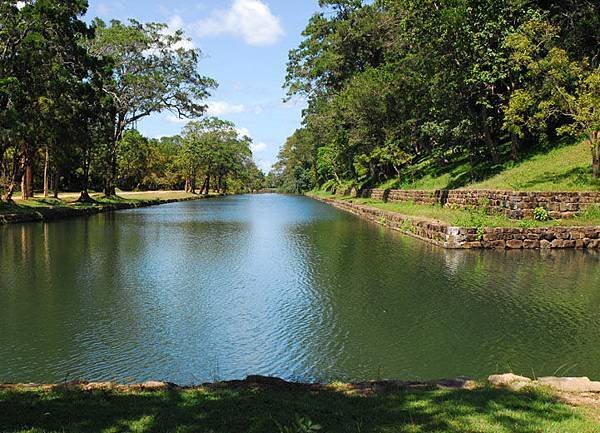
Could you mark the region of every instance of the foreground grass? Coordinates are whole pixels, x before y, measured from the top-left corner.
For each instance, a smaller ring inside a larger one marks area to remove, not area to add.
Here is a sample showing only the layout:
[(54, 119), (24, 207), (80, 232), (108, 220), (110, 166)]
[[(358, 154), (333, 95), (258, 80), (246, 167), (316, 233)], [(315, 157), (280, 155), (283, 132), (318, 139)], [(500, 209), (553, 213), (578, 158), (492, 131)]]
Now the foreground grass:
[(471, 390), (439, 389), (435, 388), (405, 389), (398, 388), (375, 393), (354, 395), (344, 391), (343, 386), (315, 389), (296, 387), (277, 389), (237, 388), (141, 391), (96, 390), (90, 391), (62, 388), (48, 389), (0, 389), (0, 431), (17, 433), (94, 432), (114, 433), (119, 432), (200, 432), (223, 433), (247, 432), (266, 433), (308, 433), (312, 432), (335, 433), (399, 432), (414, 433), (436, 432), (525, 433), (543, 432), (564, 433), (585, 433), (600, 432), (600, 426), (587, 409), (568, 407), (546, 391), (530, 389), (518, 392), (482, 387)]
[(562, 226), (600, 226), (600, 208), (591, 206), (586, 212), (573, 218), (567, 219), (559, 219), (547, 221), (538, 221), (531, 219), (514, 220), (502, 215), (488, 214), (478, 210), (451, 209), (437, 205), (425, 205), (408, 202), (384, 202), (380, 200), (334, 196), (327, 192), (316, 191), (309, 194), (321, 198), (334, 198), (338, 200), (346, 201), (388, 211), (395, 212), (409, 216), (431, 219), (447, 223), (452, 226), (463, 227), (505, 227), (528, 228)]
[(427, 190), (464, 188), (473, 189), (491, 189), (533, 191), (600, 191), (600, 182), (592, 178), (591, 171), (591, 153), (588, 141), (576, 144), (556, 148), (548, 152), (531, 156), (518, 163), (509, 162), (499, 166), (478, 168), (477, 177), (485, 179), (477, 182), (472, 181), (470, 173), (471, 168), (467, 160), (460, 160), (441, 168), (432, 160), (424, 160), (417, 164), (413, 168), (414, 175), (408, 174), (410, 181), (402, 183), (390, 182), (382, 187), (409, 189), (423, 189)]

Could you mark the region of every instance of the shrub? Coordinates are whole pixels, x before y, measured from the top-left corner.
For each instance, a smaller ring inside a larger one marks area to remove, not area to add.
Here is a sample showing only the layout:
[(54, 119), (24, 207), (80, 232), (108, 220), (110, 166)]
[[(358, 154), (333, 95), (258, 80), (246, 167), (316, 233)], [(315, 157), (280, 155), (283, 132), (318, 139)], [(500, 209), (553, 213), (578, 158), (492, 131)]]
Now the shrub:
[(533, 212), (534, 219), (537, 221), (548, 221), (550, 218), (548, 211), (544, 208), (540, 207), (537, 207)]

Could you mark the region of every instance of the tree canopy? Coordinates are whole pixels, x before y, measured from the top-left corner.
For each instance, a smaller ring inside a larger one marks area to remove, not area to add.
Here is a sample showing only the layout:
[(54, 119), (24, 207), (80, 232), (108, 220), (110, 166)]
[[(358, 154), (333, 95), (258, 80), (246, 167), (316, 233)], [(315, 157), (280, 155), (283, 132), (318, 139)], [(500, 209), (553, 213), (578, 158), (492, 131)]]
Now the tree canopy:
[[(93, 20), (89, 26), (82, 18), (88, 7), (86, 0), (39, 0), (22, 2), (8, 0), (0, 2), (0, 191), (4, 199), (10, 200), (20, 184), (23, 198), (33, 197), (34, 189), (42, 187), (47, 196), (52, 188), (56, 196), (60, 188), (81, 191), (81, 201), (91, 200), (88, 189), (103, 190), (106, 195), (114, 195), (117, 187), (125, 189), (182, 188), (191, 179), (184, 163), (191, 147), (191, 132), (202, 125), (221, 137), (207, 146), (204, 139), (194, 144), (207, 153), (193, 175), (207, 177), (207, 192), (212, 178), (218, 190), (255, 188), (259, 171), (252, 161), (248, 138), (238, 137), (232, 124), (216, 119), (200, 121), (206, 110), (205, 100), (217, 83), (199, 72), (200, 51), (192, 45), (181, 30), (169, 29), (167, 24)], [(158, 140), (145, 138), (134, 129), (141, 118), (168, 110), (178, 117), (192, 120), (184, 137), (168, 137)]]
[(600, 177), (598, 105), (598, 78), (600, 58), (600, 3), (586, 0), (555, 1), (465, 0), (453, 1), (377, 0), (373, 2), (329, 0), (320, 2), (322, 10), (309, 20), (299, 47), (290, 51), (285, 84), (289, 97), (306, 98), (308, 106), (303, 115), (303, 125), (284, 145), (272, 176), (282, 188), (292, 191), (309, 189), (317, 185), (332, 185), (349, 182), (359, 186), (409, 182), (425, 163), (443, 168), (457, 161), (468, 161), (471, 180), (477, 180), (507, 160), (518, 160), (528, 153), (548, 150), (565, 138), (589, 140), (592, 147), (591, 176)]

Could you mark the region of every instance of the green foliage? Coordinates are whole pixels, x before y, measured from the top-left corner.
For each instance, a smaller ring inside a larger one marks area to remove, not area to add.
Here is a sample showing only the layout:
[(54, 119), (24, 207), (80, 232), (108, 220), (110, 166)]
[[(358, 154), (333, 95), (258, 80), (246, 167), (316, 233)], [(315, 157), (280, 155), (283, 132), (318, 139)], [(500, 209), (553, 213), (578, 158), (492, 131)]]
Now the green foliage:
[[(216, 83), (199, 72), (200, 50), (188, 48), (187, 39), (182, 30), (170, 31), (166, 24), (111, 20), (108, 24), (97, 18), (90, 26), (80, 18), (87, 11), (87, 0), (45, 0), (21, 2), (10, 0), (0, 2), (0, 167), (1, 191), (9, 200), (22, 178), (26, 199), (43, 180), (48, 185), (52, 179), (56, 194), (61, 187), (82, 191), (81, 200), (89, 200), (88, 188), (103, 189), (107, 195), (114, 195), (116, 186), (127, 189), (181, 188), (190, 178), (190, 174), (207, 176), (206, 191), (211, 177), (219, 191), (243, 191), (262, 188), (264, 177), (251, 159), (250, 139), (232, 135), (233, 125), (227, 125), (230, 137), (207, 144), (184, 144), (179, 136), (149, 141), (132, 128), (140, 119), (162, 111), (169, 111), (181, 118), (199, 118), (207, 107), (202, 103)], [(207, 154), (198, 155), (198, 147)], [(42, 170), (48, 175), (41, 179)]]
[(581, 216), (582, 219), (591, 220), (599, 220), (600, 222), (600, 205), (595, 204), (591, 204), (593, 205), (588, 206), (583, 212)]
[(292, 426), (283, 426), (277, 423), (279, 429), (279, 433), (312, 433), (317, 432), (322, 430), (321, 426), (307, 419), (296, 416), (296, 420)]
[[(212, 117), (199, 121), (190, 122), (184, 129), (182, 151), (178, 160), (182, 173), (186, 180), (186, 191), (196, 192), (196, 179), (199, 175), (204, 177), (204, 183), (201, 188), (201, 193), (209, 194), (211, 177), (216, 183), (215, 187), (218, 192), (228, 192), (228, 181), (240, 181), (244, 176), (253, 177), (252, 183), (256, 183), (257, 169), (251, 159), (252, 155), (250, 148), (251, 141), (249, 137), (241, 136), (233, 123)], [(237, 189), (243, 189), (239, 184)]]
[[(598, 74), (600, 3), (576, 0), (560, 3), (479, 1), (441, 2), (422, 2), (401, 0), (370, 2), (321, 1), (324, 10), (311, 18), (298, 48), (290, 52), (285, 86), (290, 96), (302, 96), (309, 99), (301, 132), (294, 137), (295, 146), (304, 150), (297, 152), (293, 164), (311, 166), (314, 171), (314, 181), (321, 185), (331, 180), (353, 180), (363, 187), (381, 184), (408, 186), (431, 175), (422, 171), (422, 161), (431, 161), (430, 168), (446, 172), (453, 167), (463, 167), (461, 178), (446, 187), (452, 187), (482, 180), (505, 168), (509, 160), (515, 161), (533, 152), (546, 152), (558, 143), (558, 134), (575, 138), (584, 135), (592, 145), (593, 176), (600, 177), (600, 148), (598, 144), (600, 79)], [(280, 158), (278, 170), (291, 173), (288, 159)]]
[(536, 207), (533, 212), (533, 216), (536, 221), (548, 221), (550, 218), (548, 211), (544, 208), (540, 207)]

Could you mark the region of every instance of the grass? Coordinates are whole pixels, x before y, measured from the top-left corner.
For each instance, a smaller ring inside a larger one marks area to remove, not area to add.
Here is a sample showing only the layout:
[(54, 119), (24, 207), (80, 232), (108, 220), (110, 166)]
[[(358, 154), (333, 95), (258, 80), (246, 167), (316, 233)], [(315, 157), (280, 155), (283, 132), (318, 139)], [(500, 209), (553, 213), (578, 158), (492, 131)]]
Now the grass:
[(518, 163), (510, 162), (496, 166), (491, 166), (487, 163), (475, 168), (475, 180), (471, 179), (470, 165), (466, 159), (457, 160), (442, 166), (434, 161), (427, 159), (416, 164), (406, 176), (410, 180), (403, 183), (391, 181), (381, 186), (389, 188), (414, 189), (428, 190), (465, 188), (472, 189), (491, 189), (533, 191), (600, 191), (600, 181), (592, 179), (591, 170), (591, 153), (589, 143), (584, 141), (576, 144), (566, 145), (552, 149), (548, 152), (531, 155)]
[[(426, 218), (444, 222), (452, 226), (463, 227), (505, 227), (528, 228), (562, 226), (600, 226), (600, 208), (592, 206), (585, 212), (571, 219), (560, 219), (545, 221), (539, 221), (532, 219), (515, 220), (502, 215), (490, 214), (477, 210), (454, 209), (435, 205), (416, 204), (411, 202), (385, 202), (373, 199), (354, 198), (346, 196), (347, 197), (335, 197), (338, 200), (342, 200), (371, 207), (415, 217)], [(334, 198), (329, 192), (317, 191), (310, 194), (322, 198)]]
[(316, 389), (298, 385), (294, 387), (255, 388), (217, 387), (181, 390), (173, 389), (151, 391), (106, 389), (90, 391), (70, 388), (36, 389), (0, 389), (0, 431), (8, 433), (106, 433), (127, 432), (148, 433), (169, 432), (252, 433), (353, 433), (424, 433), (433, 432), (456, 433), (542, 433), (591, 433), (600, 432), (600, 425), (594, 419), (590, 409), (568, 407), (548, 392), (540, 389), (527, 389), (518, 392), (481, 386), (471, 390), (427, 388), (396, 388), (370, 393), (353, 394), (340, 385)]
[(484, 189), (507, 189), (527, 191), (563, 191), (600, 190), (600, 182), (593, 180), (591, 176), (591, 154), (589, 142), (583, 142), (578, 144), (554, 149), (547, 153), (534, 156), (523, 162), (507, 169), (484, 181), (469, 186), (469, 188)]
[(93, 197), (96, 203), (77, 203), (78, 194), (63, 194), (60, 199), (37, 197), (27, 200), (16, 199), (12, 203), (0, 202), (0, 216), (4, 214), (28, 214), (36, 212), (57, 211), (68, 209), (82, 210), (94, 207), (100, 207), (110, 205), (133, 205), (145, 202), (152, 201), (182, 200), (198, 196), (187, 193), (178, 191), (157, 191), (153, 192), (120, 192), (118, 196), (107, 198), (100, 194), (94, 194)]

